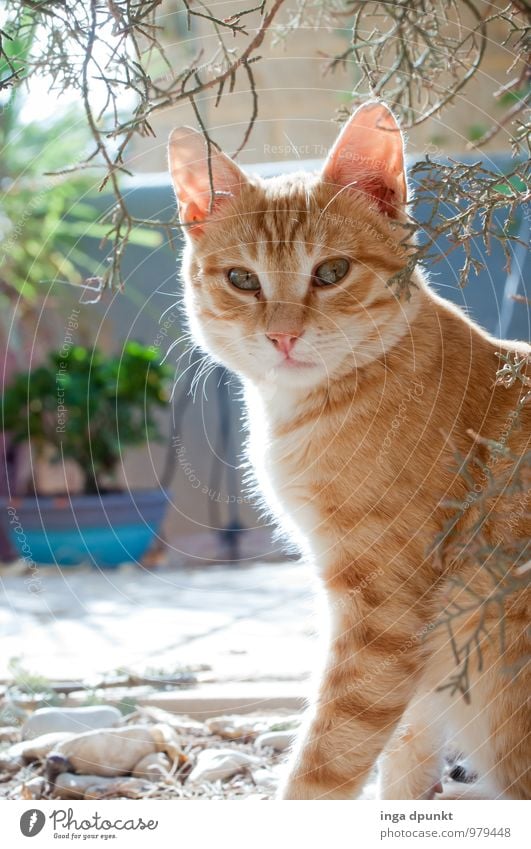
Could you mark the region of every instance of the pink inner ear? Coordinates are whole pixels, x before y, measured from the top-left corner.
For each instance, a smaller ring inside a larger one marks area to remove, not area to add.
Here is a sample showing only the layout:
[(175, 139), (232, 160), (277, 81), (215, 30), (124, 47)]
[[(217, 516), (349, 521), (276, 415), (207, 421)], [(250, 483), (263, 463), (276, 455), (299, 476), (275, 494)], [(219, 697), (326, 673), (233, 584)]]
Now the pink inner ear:
[(375, 200), (379, 210), (393, 218), (396, 213), (397, 197), (396, 190), (386, 184), (379, 174), (372, 177), (369, 175), (362, 175), (352, 187), (367, 195), (369, 199)]
[(189, 128), (185, 127), (173, 131), (170, 137), (169, 150), (169, 166), (178, 202), (181, 221), (189, 225), (187, 231), (194, 235), (201, 233), (210, 213), (218, 210), (227, 199), (238, 194), (246, 178), (238, 166), (222, 153), (216, 150), (211, 151), (211, 168), (214, 192), (214, 199), (211, 198), (211, 190), (207, 149), (203, 135)]
[(189, 202), (180, 204), (180, 217), (182, 222), (191, 226), (202, 223), (206, 217), (204, 208), (199, 207), (193, 200)]
[[(202, 179), (202, 174), (196, 175), (191, 169), (187, 169), (187, 172), (183, 180), (180, 193), (178, 194), (180, 217), (183, 223), (190, 225), (199, 225), (205, 222), (211, 209), (211, 194), (209, 182)], [(212, 211), (216, 206), (216, 196), (212, 201)]]
[[(187, 164), (180, 168), (173, 171), (180, 216), (182, 222), (192, 226), (188, 227), (199, 233), (199, 225), (204, 224), (210, 212), (216, 208), (220, 198), (215, 195), (212, 201), (207, 169), (201, 160), (196, 166)], [(214, 180), (214, 191), (216, 191), (217, 180)]]
[(323, 170), (323, 179), (337, 186), (355, 189), (364, 193), (377, 204), (380, 211), (392, 217), (396, 216), (400, 208), (407, 200), (402, 136), (393, 114), (381, 103), (370, 103), (357, 110), (343, 129), (330, 154)]

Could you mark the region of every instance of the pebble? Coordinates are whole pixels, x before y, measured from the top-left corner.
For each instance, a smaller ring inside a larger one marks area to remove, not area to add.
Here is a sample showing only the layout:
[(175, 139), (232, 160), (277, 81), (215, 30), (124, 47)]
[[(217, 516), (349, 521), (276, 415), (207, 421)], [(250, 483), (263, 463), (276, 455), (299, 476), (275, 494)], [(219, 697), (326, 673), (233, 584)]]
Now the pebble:
[(294, 741), (296, 734), (295, 730), (286, 730), (284, 731), (271, 731), (260, 734), (255, 741), (255, 746), (258, 748), (270, 747), (277, 751), (283, 751), (291, 747)]
[(117, 779), (107, 786), (101, 786), (100, 780), (95, 784), (86, 789), (84, 800), (92, 800), (105, 799), (114, 796), (126, 797), (132, 799), (137, 799), (142, 797), (153, 788), (147, 781), (131, 777)]
[(278, 773), (271, 769), (264, 767), (253, 772), (253, 779), (256, 785), (267, 789), (276, 787), (279, 782), (279, 777)]
[(215, 734), (229, 740), (249, 739), (253, 739), (268, 728), (268, 724), (262, 720), (250, 720), (249, 718), (236, 715), (226, 715), (207, 719), (206, 725), (210, 733)]
[(19, 792), (21, 799), (28, 800), (41, 799), (46, 788), (46, 783), (44, 778), (40, 777), (36, 777), (23, 783)]
[(68, 799), (95, 799), (110, 795), (122, 795), (134, 798), (146, 791), (147, 787), (146, 782), (135, 778), (112, 778), (95, 775), (78, 775), (66, 772), (56, 778), (53, 794), (53, 798)]
[(153, 706), (142, 706), (139, 710), (140, 719), (149, 718), (159, 723), (163, 723), (173, 728), (174, 730), (183, 734), (200, 734), (204, 735), (208, 734), (208, 730), (205, 724), (184, 715), (180, 715), (172, 714), (164, 709)]
[(302, 718), (300, 714), (294, 714), (279, 718), (268, 726), (268, 730), (275, 731), (284, 731), (297, 729), (300, 727)]
[(171, 768), (171, 761), (165, 753), (159, 752), (146, 755), (136, 764), (131, 774), (137, 778), (155, 781), (167, 779)]
[(188, 776), (188, 783), (215, 782), (213, 781), (227, 779), (248, 768), (259, 766), (261, 762), (258, 758), (232, 749), (207, 749), (199, 753), (195, 767)]
[(180, 751), (178, 739), (173, 729), (161, 724), (151, 726), (143, 725), (134, 725), (91, 731), (76, 735), (71, 735), (69, 739), (55, 747), (50, 757), (60, 756), (67, 759), (73, 772), (111, 777), (125, 775), (131, 772), (139, 761), (147, 755), (162, 751), (174, 760), (184, 757)]
[(3, 754), (9, 758), (17, 759), (20, 758), (27, 762), (44, 759), (55, 747), (71, 739), (75, 735), (67, 732), (55, 732), (44, 734), (32, 740), (24, 740), (14, 744)]
[(52, 794), (54, 798), (69, 799), (84, 799), (85, 793), (89, 787), (98, 784), (102, 785), (107, 784), (111, 784), (114, 779), (101, 777), (96, 775), (79, 775), (68, 772), (64, 772), (55, 779), (54, 789)]
[(114, 727), (122, 723), (122, 715), (116, 707), (107, 705), (92, 706), (67, 708), (50, 707), (37, 709), (24, 723), (22, 727), (22, 740), (29, 740), (44, 734), (54, 732), (65, 732), (80, 733), (105, 728)]
[[(24, 759), (20, 756), (9, 757), (5, 752), (0, 754), (0, 774), (5, 773), (14, 774), (25, 765)], [(2, 775), (2, 781), (4, 778)]]
[(5, 726), (0, 728), (0, 743), (14, 743), (20, 739), (20, 728), (13, 726)]

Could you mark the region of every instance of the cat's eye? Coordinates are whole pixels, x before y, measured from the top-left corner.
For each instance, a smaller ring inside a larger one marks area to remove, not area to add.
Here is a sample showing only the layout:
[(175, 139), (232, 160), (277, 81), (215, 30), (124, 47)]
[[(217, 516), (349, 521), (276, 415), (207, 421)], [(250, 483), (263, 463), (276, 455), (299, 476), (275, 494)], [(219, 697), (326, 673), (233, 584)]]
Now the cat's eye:
[(314, 285), (321, 286), (328, 286), (336, 284), (346, 276), (350, 266), (348, 260), (341, 258), (336, 258), (325, 261), (315, 268), (312, 276)]
[(228, 279), (232, 285), (241, 290), (255, 292), (260, 291), (260, 284), (257, 274), (242, 268), (232, 268), (227, 273)]

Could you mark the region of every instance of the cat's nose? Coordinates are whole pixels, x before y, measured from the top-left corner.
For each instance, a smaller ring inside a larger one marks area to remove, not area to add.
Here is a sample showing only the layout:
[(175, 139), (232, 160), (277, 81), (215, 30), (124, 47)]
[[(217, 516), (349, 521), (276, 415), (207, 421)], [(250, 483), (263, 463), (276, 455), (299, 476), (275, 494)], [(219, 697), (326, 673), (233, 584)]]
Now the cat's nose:
[(295, 344), (300, 337), (301, 333), (266, 333), (267, 337), (274, 345), (281, 352), (288, 357)]

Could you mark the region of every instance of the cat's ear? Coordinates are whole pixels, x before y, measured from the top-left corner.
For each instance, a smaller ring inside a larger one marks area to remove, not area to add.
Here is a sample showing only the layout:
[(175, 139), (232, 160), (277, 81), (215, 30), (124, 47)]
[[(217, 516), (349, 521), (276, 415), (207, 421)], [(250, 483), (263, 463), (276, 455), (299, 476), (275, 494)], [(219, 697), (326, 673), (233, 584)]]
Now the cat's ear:
[(214, 195), (211, 200), (211, 189), (208, 150), (204, 136), (200, 132), (188, 127), (182, 127), (173, 130), (170, 135), (168, 148), (169, 168), (178, 203), (180, 219), (182, 223), (187, 225), (186, 230), (192, 237), (202, 234), (204, 224), (213, 210), (217, 211), (227, 199), (237, 196), (246, 180), (244, 173), (231, 159), (215, 148), (211, 148), (210, 165)]
[(392, 112), (385, 104), (375, 101), (364, 104), (356, 110), (343, 128), (325, 163), (322, 176), (324, 181), (346, 189), (351, 187), (365, 193), (376, 202), (381, 211), (391, 217), (396, 217), (407, 202), (407, 188), (405, 172), (404, 147), (401, 130)]

